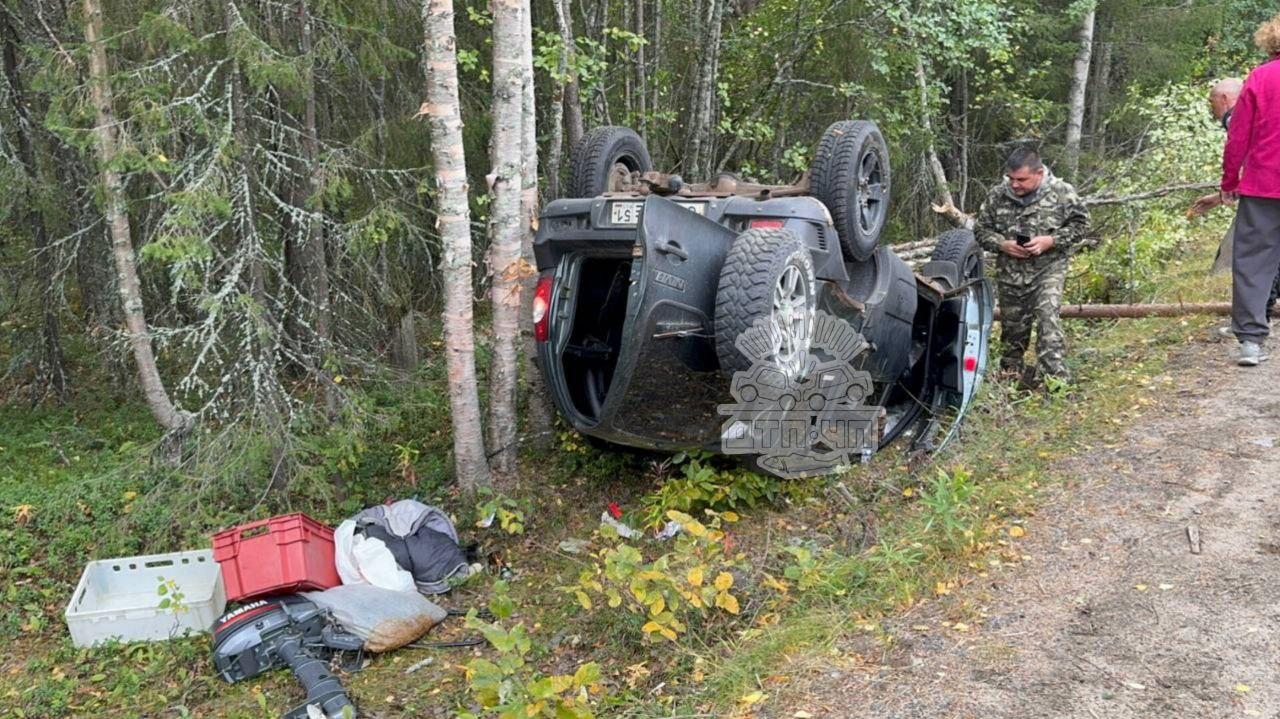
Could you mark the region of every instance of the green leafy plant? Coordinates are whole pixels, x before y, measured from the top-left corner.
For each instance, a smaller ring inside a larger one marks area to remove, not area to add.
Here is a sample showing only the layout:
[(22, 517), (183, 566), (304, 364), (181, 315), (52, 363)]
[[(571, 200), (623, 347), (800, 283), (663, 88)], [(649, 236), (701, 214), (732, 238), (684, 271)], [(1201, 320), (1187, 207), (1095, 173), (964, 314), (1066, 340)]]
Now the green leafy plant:
[[(722, 522), (737, 521), (732, 511), (721, 514), (708, 510), (709, 522), (705, 524), (684, 513), (672, 510), (666, 516), (681, 527), (668, 552), (648, 562), (636, 546), (623, 542), (599, 551), (595, 564), (581, 572), (576, 583), (562, 588), (586, 611), (594, 610), (596, 600), (603, 600), (609, 609), (619, 609), (645, 620), (641, 628), (646, 641), (675, 640), (688, 629), (691, 618), (708, 618), (717, 613), (738, 615), (741, 603), (731, 590), (736, 582), (732, 571), (739, 565), (725, 552)], [(616, 534), (606, 526), (601, 532), (616, 538)]]
[(475, 507), (476, 526), (482, 528), (491, 526), (494, 521), (505, 531), (509, 534), (516, 535), (523, 534), (525, 527), (525, 512), (529, 509), (528, 502), (518, 500), (508, 497), (489, 488), (481, 487), (477, 493), (483, 498)]
[(770, 476), (748, 472), (736, 467), (731, 470), (717, 470), (708, 454), (700, 453), (680, 453), (674, 456), (671, 463), (680, 468), (681, 476), (666, 479), (660, 488), (644, 498), (641, 521), (644, 526), (657, 526), (665, 522), (668, 512), (672, 510), (691, 515), (708, 509), (719, 512), (755, 507), (763, 503), (775, 501), (783, 491), (782, 481)]
[(975, 494), (977, 487), (970, 473), (961, 468), (950, 473), (940, 470), (921, 492), (920, 501), (925, 510), (926, 521), (924, 528), (926, 532), (936, 535), (940, 546), (951, 551), (957, 551), (974, 541), (974, 528), (977, 522), (975, 505), (971, 500)]
[(590, 719), (594, 716), (590, 701), (592, 690), (598, 692), (602, 676), (599, 665), (593, 662), (581, 665), (570, 675), (543, 675), (527, 661), (535, 645), (521, 622), (508, 629), (503, 624), (514, 613), (514, 604), (509, 596), (505, 582), (496, 582), (489, 608), (495, 618), (493, 622), (481, 620), (474, 609), (467, 615), (466, 626), (482, 634), (497, 655), (494, 660), (479, 658), (471, 660), (465, 667), (465, 678), (473, 700), (479, 707), (479, 711), (460, 711), (458, 719), (478, 719), (482, 717), (518, 718)]
[(175, 614), (185, 612), (189, 608), (185, 600), (185, 594), (178, 583), (172, 579), (166, 580), (162, 575), (156, 579), (158, 583), (156, 590), (157, 595), (162, 598), (157, 606), (161, 609), (166, 609)]

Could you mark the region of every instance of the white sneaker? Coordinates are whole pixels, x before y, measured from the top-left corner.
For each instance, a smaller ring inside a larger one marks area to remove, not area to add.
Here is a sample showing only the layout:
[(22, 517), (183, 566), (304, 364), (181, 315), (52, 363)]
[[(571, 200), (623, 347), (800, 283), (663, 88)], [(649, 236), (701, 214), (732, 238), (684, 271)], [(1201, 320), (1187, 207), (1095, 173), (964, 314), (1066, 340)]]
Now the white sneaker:
[(1237, 362), (1238, 366), (1258, 366), (1260, 362), (1267, 360), (1269, 356), (1260, 344), (1250, 341), (1244, 341), (1240, 343), (1240, 351)]

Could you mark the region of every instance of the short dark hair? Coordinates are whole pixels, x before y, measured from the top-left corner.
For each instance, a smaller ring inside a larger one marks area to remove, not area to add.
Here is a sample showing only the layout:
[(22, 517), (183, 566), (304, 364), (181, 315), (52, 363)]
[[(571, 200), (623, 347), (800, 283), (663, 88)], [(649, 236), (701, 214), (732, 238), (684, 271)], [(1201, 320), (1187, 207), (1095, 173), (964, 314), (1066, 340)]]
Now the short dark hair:
[(1043, 168), (1043, 163), (1039, 153), (1035, 148), (1025, 146), (1015, 148), (1008, 156), (1006, 162), (1006, 168), (1009, 172), (1024, 168), (1034, 171), (1039, 170)]

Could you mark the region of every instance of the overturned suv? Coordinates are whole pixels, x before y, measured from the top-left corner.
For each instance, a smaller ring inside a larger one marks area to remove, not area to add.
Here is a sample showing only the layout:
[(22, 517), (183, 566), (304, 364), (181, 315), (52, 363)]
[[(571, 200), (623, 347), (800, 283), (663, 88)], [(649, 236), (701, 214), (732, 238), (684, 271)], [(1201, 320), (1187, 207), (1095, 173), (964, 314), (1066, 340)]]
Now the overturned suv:
[(600, 127), (587, 134), (573, 153), (567, 197), (548, 203), (541, 217), (534, 246), (539, 277), (532, 310), (539, 365), (560, 413), (578, 432), (600, 442), (656, 450), (702, 449), (745, 456), (754, 466), (784, 476), (827, 473), (904, 436), (923, 449), (936, 448), (941, 428), (957, 423), (978, 387), (986, 362), (993, 304), (980, 249), (970, 232), (957, 229), (940, 235), (930, 261), (915, 271), (879, 240), (889, 209), (889, 164), (886, 143), (873, 122), (835, 122), (822, 136), (809, 171), (795, 185), (759, 185), (726, 173), (698, 185), (653, 170), (644, 142), (629, 128)]

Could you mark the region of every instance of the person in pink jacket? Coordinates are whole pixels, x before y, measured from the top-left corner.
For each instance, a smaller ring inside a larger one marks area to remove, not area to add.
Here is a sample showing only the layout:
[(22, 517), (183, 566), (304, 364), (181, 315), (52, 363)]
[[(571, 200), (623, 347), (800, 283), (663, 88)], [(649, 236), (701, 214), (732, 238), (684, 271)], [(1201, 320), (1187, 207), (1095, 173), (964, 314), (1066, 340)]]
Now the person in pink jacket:
[(1280, 13), (1259, 28), (1255, 35), (1257, 46), (1271, 58), (1252, 71), (1245, 82), (1231, 118), (1223, 159), (1222, 196), (1224, 200), (1238, 199), (1233, 259), (1232, 329), (1241, 345), (1237, 363), (1242, 366), (1255, 366), (1268, 357), (1263, 346), (1270, 332), (1265, 312), (1272, 283), (1280, 266)]

